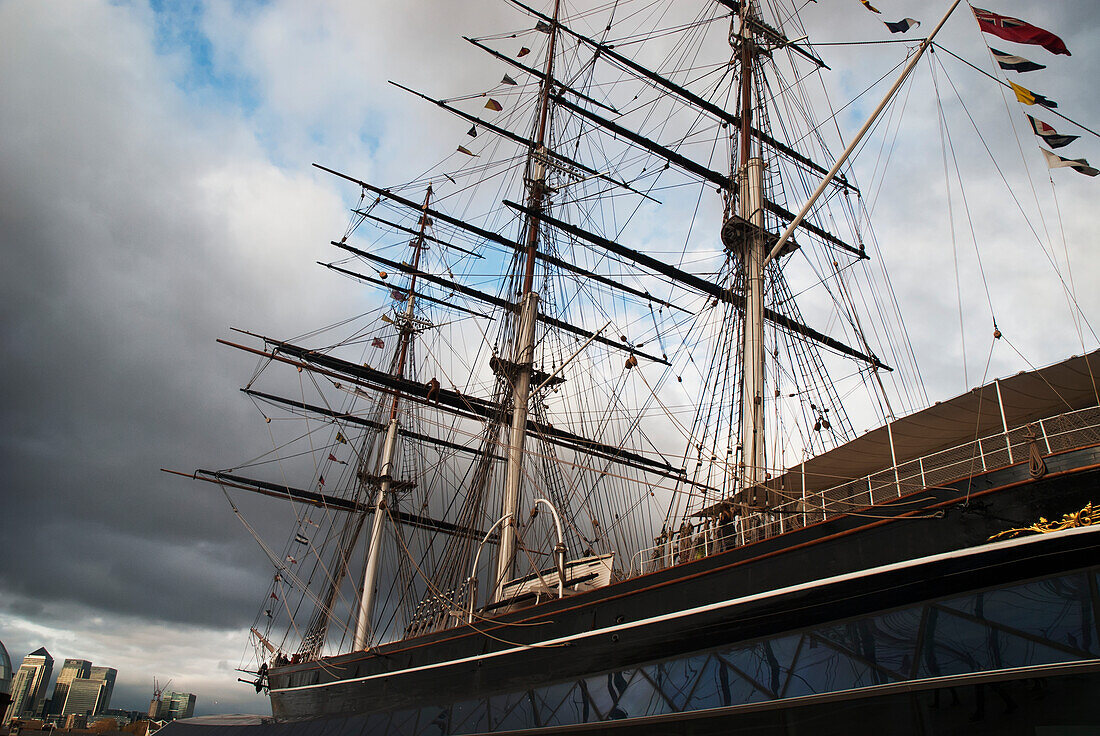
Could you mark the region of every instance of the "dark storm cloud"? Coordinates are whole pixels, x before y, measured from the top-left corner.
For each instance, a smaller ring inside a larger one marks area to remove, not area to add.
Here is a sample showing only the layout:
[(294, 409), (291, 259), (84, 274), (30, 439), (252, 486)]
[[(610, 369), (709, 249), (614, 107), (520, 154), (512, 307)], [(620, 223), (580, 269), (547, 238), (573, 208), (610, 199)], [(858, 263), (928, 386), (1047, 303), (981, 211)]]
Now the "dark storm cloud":
[[(234, 517), (218, 488), (159, 473), (159, 468), (225, 467), (271, 449), (251, 406), (237, 391), (255, 362), (214, 344), (233, 325), (290, 336), (346, 316), (347, 305), (363, 301), (363, 291), (310, 265), (347, 219), (340, 205), (346, 188), (308, 168), (309, 161), (339, 162), (364, 177), (386, 116), (368, 108), (393, 96), (382, 78), (356, 86), (363, 94), (347, 102), (348, 75), (327, 75), (361, 48), (378, 55), (383, 44), (331, 35), (356, 8), (331, 7), (305, 18), (293, 7), (232, 11), (217, 5), (208, 8), (209, 65), (236, 64), (235, 74), (256, 79), (255, 109), (236, 107), (238, 99), (217, 87), (225, 69), (211, 68), (209, 80), (196, 79), (194, 49), (175, 45), (148, 7), (89, 3), (60, 14), (34, 2), (0, 6), (0, 130), (0, 246), (0, 338), (4, 356), (0, 394), (0, 535), (6, 549), (0, 571), (0, 635), (16, 660), (45, 643), (57, 657), (90, 657), (121, 670), (115, 704), (125, 708), (146, 705), (152, 673), (200, 694), (200, 712), (265, 709), (241, 694), (233, 668), (271, 574), (271, 565)], [(237, 502), (250, 521), (273, 539), (286, 534), (287, 507), (247, 497)], [(318, 20), (329, 28), (298, 44), (294, 35)], [(388, 145), (386, 156), (415, 160), (403, 146)], [(289, 85), (286, 63), (308, 71)]]

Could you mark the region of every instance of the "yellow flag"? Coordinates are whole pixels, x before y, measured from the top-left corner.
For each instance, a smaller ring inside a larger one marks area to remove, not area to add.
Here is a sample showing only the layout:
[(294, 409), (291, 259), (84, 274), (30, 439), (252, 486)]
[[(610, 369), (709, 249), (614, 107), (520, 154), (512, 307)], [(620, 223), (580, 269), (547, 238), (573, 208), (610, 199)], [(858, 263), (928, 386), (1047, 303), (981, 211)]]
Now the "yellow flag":
[(1008, 83), (1014, 92), (1018, 101), (1021, 103), (1028, 105), (1034, 105), (1036, 101), (1034, 94), (1029, 90), (1010, 81)]
[(1051, 100), (1040, 94), (1034, 92), (1012, 82), (1008, 82), (1015, 94), (1018, 101), (1023, 104), (1028, 105), (1040, 105), (1051, 109), (1059, 107), (1056, 101)]
[(877, 14), (882, 14), (879, 10), (870, 4), (869, 0), (859, 0), (868, 10)]

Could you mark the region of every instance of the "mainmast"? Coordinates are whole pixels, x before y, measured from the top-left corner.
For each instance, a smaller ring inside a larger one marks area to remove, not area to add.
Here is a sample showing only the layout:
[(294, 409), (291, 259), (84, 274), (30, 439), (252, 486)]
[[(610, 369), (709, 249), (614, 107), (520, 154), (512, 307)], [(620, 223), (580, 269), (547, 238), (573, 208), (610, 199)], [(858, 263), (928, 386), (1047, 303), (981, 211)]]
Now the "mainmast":
[(750, 489), (765, 480), (764, 429), (764, 262), (767, 255), (764, 226), (763, 158), (752, 155), (752, 81), (757, 52), (752, 23), (755, 4), (752, 0), (745, 0), (740, 6), (740, 30), (736, 38), (740, 54), (740, 125), (737, 179), (739, 187), (739, 216), (752, 227), (743, 228), (742, 272), (745, 291), (741, 404), (742, 489)]
[(538, 316), (539, 295), (534, 288), (534, 275), (538, 249), (539, 217), (545, 205), (547, 156), (546, 147), (549, 107), (560, 0), (555, 0), (544, 74), (540, 87), (538, 128), (534, 146), (529, 152), (527, 168), (528, 206), (533, 213), (526, 218), (525, 263), (512, 365), (506, 368), (506, 375), (511, 376), (513, 389), (512, 416), (501, 517), (508, 517), (501, 530), (493, 597), (498, 600), (504, 583), (514, 577), (516, 542), (516, 517), (522, 483), (524, 448), (529, 407), (530, 387), (533, 368), (535, 328)]
[[(365, 649), (370, 645), (372, 615), (377, 593), (377, 580), (381, 557), (383, 522), (387, 514), (387, 498), (393, 486), (393, 467), (399, 433), (399, 405), (401, 393), (394, 391), (385, 438), (377, 470), (378, 491), (374, 501), (374, 514), (360, 599), (353, 648), (357, 650)], [(398, 379), (403, 376), (415, 329), (414, 318), (417, 273), (429, 221), (428, 212), (432, 191), (430, 184), (423, 203), (418, 235), (414, 243), (413, 267), (409, 285), (405, 312), (398, 322), (399, 336), (396, 365), (394, 374)]]

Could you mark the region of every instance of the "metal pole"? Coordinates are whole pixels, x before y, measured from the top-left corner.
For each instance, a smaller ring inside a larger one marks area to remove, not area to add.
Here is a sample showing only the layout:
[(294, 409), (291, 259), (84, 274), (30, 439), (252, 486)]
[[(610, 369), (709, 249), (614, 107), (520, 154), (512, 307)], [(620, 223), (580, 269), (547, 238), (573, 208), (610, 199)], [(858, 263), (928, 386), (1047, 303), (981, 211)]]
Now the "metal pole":
[(469, 580), (471, 591), (468, 614), (468, 623), (472, 623), (473, 617), (473, 612), (476, 606), (477, 588), (477, 570), (482, 549), (494, 530), (504, 521), (511, 518), (511, 514), (506, 514), (496, 521), (486, 533), (476, 551)]
[(554, 519), (558, 541), (555, 551), (555, 558), (559, 576), (559, 598), (564, 597), (565, 561), (565, 547), (561, 521), (557, 511), (551, 502), (546, 499), (540, 498), (535, 499), (536, 508), (541, 503), (546, 505), (550, 510)]
[(897, 458), (895, 448), (894, 440), (892, 432), (892, 420), (887, 423), (888, 434), (890, 445), (896, 489), (898, 498), (902, 495), (900, 485), (900, 481)]
[[(533, 371), (535, 324), (537, 319), (539, 296), (533, 289), (536, 255), (538, 248), (539, 219), (535, 216), (529, 216), (526, 223), (526, 260), (523, 277), (521, 305), (514, 352), (513, 389), (513, 413), (502, 503), (502, 516), (512, 515), (512, 520), (502, 528), (497, 562), (496, 587), (493, 596), (498, 600), (505, 583), (513, 576), (516, 544), (516, 533), (514, 515), (519, 503), (523, 471), (523, 459), (531, 376)], [(539, 121), (535, 147), (529, 153), (528, 163), (529, 175), (528, 203), (533, 211), (542, 212), (547, 191), (546, 183), (546, 162), (549, 157), (546, 150), (550, 97), (560, 4), (560, 0), (555, 0), (549, 44), (540, 94)]]
[(1014, 463), (1011, 441), (1009, 434), (1009, 429), (1007, 423), (1001, 391), (1000, 383), (999, 379), (995, 379), (995, 384), (998, 402), (1007, 449), (1009, 457), (1010, 463)]
[(392, 462), (397, 442), (398, 420), (394, 417), (390, 422), (387, 431), (379, 476), (381, 480), (375, 499), (375, 506), (363, 585), (358, 610), (354, 643), (354, 650), (362, 650), (368, 648), (371, 632), (371, 617), (376, 594), (378, 572), (381, 558), (381, 541), (383, 520), (386, 514), (386, 497), (392, 485)]
[[(371, 619), (376, 595), (377, 579), (381, 556), (382, 530), (386, 505), (386, 497), (392, 486), (392, 466), (397, 444), (399, 431), (398, 416), (400, 393), (395, 393), (391, 404), (390, 418), (379, 468), (379, 488), (375, 498), (372, 528), (357, 615), (355, 636), (353, 646), (355, 650), (367, 649), (371, 633)], [(423, 204), (418, 237), (414, 244), (413, 273), (409, 283), (408, 296), (401, 329), (395, 375), (402, 378), (411, 347), (413, 332), (412, 321), (415, 313), (416, 295), (416, 275), (424, 245), (424, 237), (429, 222), (427, 213), (433, 190), (429, 183)]]

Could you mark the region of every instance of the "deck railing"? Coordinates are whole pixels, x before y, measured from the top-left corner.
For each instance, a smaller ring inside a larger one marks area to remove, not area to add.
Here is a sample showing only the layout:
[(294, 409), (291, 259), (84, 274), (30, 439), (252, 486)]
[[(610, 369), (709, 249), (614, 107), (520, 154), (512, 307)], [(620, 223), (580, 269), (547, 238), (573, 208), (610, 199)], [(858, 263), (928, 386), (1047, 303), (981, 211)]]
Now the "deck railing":
[[(1100, 442), (1100, 407), (1090, 407), (1044, 419), (881, 469), (864, 476), (846, 480), (824, 490), (807, 493), (806, 489), (781, 492), (788, 500), (779, 504), (774, 511), (740, 515), (726, 524), (710, 524), (691, 531), (690, 535), (677, 531), (667, 535), (664, 541), (634, 554), (628, 573), (630, 577), (686, 562), (721, 551), (771, 537), (813, 523), (891, 500), (921, 489), (940, 485), (969, 476), (1027, 460), (1034, 441), (1043, 456)], [(789, 475), (798, 476), (797, 465)]]

